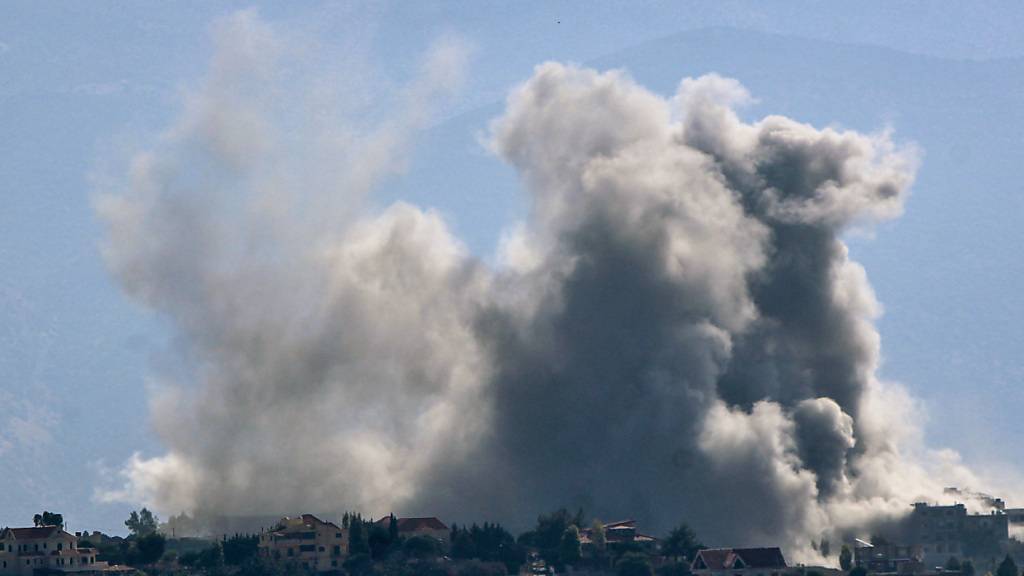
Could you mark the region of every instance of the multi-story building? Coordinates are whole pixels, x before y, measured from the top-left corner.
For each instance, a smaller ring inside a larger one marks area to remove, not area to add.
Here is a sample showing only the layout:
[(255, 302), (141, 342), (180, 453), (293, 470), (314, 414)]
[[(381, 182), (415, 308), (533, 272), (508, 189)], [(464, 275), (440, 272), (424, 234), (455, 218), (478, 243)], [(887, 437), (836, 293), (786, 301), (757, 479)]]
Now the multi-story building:
[(347, 553), (347, 531), (330, 522), (323, 521), (311, 514), (304, 514), (299, 517), (292, 518), (284, 517), (268, 531), (261, 533), (258, 545), (260, 555), (276, 562), (291, 563), (304, 569), (319, 572), (338, 571)]
[(994, 509), (988, 514), (968, 514), (965, 505), (933, 506), (920, 502), (915, 504), (910, 520), (912, 543), (920, 546), (925, 566), (943, 566), (950, 557), (984, 559), (995, 558), (1004, 554), (1009, 538), (1008, 515), (1000, 509)]
[(97, 553), (95, 549), (87, 547), (79, 547), (77, 537), (56, 526), (41, 526), (43, 527), (5, 528), (0, 531), (0, 576), (30, 576), (37, 571), (54, 571), (80, 573), (95, 573), (112, 571), (107, 563), (96, 560)]
[(765, 547), (763, 548), (730, 548), (706, 549), (698, 551), (691, 565), (691, 571), (696, 576), (781, 576), (788, 566), (779, 547)]

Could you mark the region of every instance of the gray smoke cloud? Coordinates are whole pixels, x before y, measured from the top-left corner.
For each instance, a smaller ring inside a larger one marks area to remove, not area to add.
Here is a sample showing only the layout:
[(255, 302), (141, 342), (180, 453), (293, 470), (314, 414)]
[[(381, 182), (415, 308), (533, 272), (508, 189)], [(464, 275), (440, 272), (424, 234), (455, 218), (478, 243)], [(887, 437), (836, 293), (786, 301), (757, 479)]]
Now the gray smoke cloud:
[(100, 491), (100, 499), (142, 502), (166, 512), (244, 515), (359, 509), (374, 516), (390, 512), (436, 514), (449, 519), (497, 519), (521, 528), (539, 512), (568, 503), (603, 518), (636, 517), (652, 532), (687, 519), (709, 543), (728, 545), (782, 544), (791, 560), (819, 561), (812, 542), (866, 532), (902, 517), (916, 498), (939, 498), (944, 484), (978, 485), (954, 454), (923, 447), (916, 404), (899, 386), (877, 380), (880, 340), (873, 323), (880, 311), (863, 269), (848, 256), (842, 233), (899, 215), (914, 175), (915, 151), (896, 147), (889, 136), (810, 126), (777, 115), (747, 124), (734, 111), (751, 99), (739, 82), (713, 75), (683, 80), (672, 99), (649, 92), (622, 73), (546, 62), (510, 94), (504, 113), (490, 127), (489, 147), (518, 171), (530, 198), (530, 215), (506, 234), (493, 267), (468, 252), (436, 213), (401, 203), (377, 209), (369, 199), (380, 180), (401, 170), (409, 140), (462, 74), (466, 50), (454, 41), (441, 42), (426, 55), (421, 70), (376, 124), (354, 114), (323, 120), (323, 104), (294, 99), (287, 41), (252, 13), (240, 13), (215, 29), (218, 47), (209, 75), (189, 96), (182, 116), (152, 149), (136, 156), (120, 190), (103, 190), (97, 209), (110, 228), (104, 256), (127, 293), (171, 320), (190, 372), (186, 378), (153, 377), (152, 418), (167, 454), (133, 458), (122, 470), (124, 485)]

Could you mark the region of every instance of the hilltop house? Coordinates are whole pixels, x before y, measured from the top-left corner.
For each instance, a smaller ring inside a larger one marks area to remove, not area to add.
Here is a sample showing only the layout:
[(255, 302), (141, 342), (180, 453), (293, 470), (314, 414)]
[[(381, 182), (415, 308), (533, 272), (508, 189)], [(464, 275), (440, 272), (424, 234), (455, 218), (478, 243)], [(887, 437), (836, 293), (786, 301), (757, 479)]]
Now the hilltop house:
[[(630, 519), (611, 523), (603, 524), (606, 546), (610, 550), (633, 550), (653, 552), (658, 542), (657, 538), (637, 532), (635, 520)], [(590, 556), (594, 554), (593, 528), (585, 528), (580, 530), (581, 553), (585, 556)]]
[[(449, 528), (441, 521), (435, 517), (414, 517), (410, 518), (396, 518), (399, 536), (406, 538), (414, 536), (424, 536), (435, 539), (443, 544), (448, 543), (450, 532)], [(375, 522), (375, 524), (387, 528), (390, 523), (390, 516), (385, 516)]]
[(776, 547), (764, 548), (724, 548), (699, 550), (691, 565), (691, 570), (695, 576), (780, 576), (787, 566), (780, 548)]
[(47, 570), (80, 573), (97, 573), (110, 570), (106, 562), (96, 562), (96, 550), (89, 547), (79, 547), (77, 537), (65, 531), (58, 526), (43, 526), (20, 528), (3, 528), (0, 532), (0, 576), (29, 576), (38, 571)]
[(347, 532), (333, 523), (323, 521), (311, 514), (304, 514), (299, 517), (293, 518), (286, 517), (268, 531), (260, 534), (258, 549), (260, 556), (281, 563), (290, 563), (315, 572), (335, 571), (339, 569), (348, 550), (347, 539)]

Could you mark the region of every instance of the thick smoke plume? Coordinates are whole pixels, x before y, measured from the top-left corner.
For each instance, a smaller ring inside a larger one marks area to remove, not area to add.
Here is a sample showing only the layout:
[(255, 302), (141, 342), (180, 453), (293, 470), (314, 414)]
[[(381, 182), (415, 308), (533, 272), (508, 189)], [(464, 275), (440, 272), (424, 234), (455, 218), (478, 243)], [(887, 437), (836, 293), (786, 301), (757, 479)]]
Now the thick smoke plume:
[(292, 78), (283, 41), (253, 14), (240, 14), (217, 28), (218, 50), (206, 81), (189, 95), (183, 115), (154, 148), (135, 157), (123, 190), (105, 191), (97, 205), (111, 232), (104, 254), (126, 292), (172, 321), (190, 372), (153, 381), (152, 416), (167, 454), (128, 462), (125, 486), (101, 497), (144, 502), (164, 511), (240, 515), (359, 509), (367, 513), (436, 514), (449, 519), (497, 519), (521, 527), (540, 511), (568, 504), (605, 519), (633, 516), (654, 532), (686, 519), (709, 543), (727, 545), (783, 544), (791, 560), (815, 560), (812, 542), (866, 532), (904, 515), (913, 499), (940, 495), (943, 484), (974, 480), (950, 454), (923, 450), (914, 402), (897, 387), (877, 380), (880, 338), (872, 322), (880, 311), (863, 268), (849, 258), (842, 234), (899, 215), (914, 175), (914, 153), (894, 146), (888, 135), (817, 128), (775, 115), (747, 124), (733, 111), (751, 98), (737, 81), (713, 75), (683, 81), (670, 100), (645, 90), (626, 75), (546, 62), (510, 94), (504, 113), (490, 127), (490, 147), (517, 170), (530, 197), (529, 217), (506, 234), (495, 267), (469, 254), (436, 213), (400, 203), (378, 210), (368, 199), (381, 179), (400, 170), (408, 139), (460, 75), (465, 54), (456, 42), (439, 43), (426, 57), (422, 69), (380, 123), (325, 116), (317, 104), (278, 93)]

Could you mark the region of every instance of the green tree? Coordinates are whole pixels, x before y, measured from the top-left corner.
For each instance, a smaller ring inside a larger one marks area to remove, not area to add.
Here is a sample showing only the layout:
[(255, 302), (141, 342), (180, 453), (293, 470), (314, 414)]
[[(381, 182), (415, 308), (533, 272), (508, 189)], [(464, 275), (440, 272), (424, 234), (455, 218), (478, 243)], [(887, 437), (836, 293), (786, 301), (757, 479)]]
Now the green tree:
[(579, 561), (581, 556), (580, 545), (579, 530), (576, 525), (569, 525), (563, 533), (559, 545), (559, 560), (562, 564), (573, 565)]
[(164, 536), (158, 533), (155, 532), (139, 537), (135, 542), (137, 554), (137, 562), (145, 565), (152, 564), (161, 558), (164, 552), (166, 545), (166, 540)]
[(975, 576), (976, 571), (973, 563), (970, 559), (965, 559), (961, 564), (961, 570), (962, 576)]
[(392, 546), (392, 540), (388, 528), (376, 523), (367, 525), (368, 531), (367, 541), (372, 560), (383, 560), (389, 553)]
[(64, 528), (64, 520), (62, 514), (49, 512), (50, 511), (44, 511), (43, 513), (34, 515), (33, 519), (34, 525), (38, 527), (45, 526), (57, 526), (62, 529)]
[(616, 572), (617, 576), (653, 576), (652, 567), (647, 557), (643, 554), (630, 552), (623, 555), (616, 563)]
[(389, 515), (388, 533), (389, 533), (390, 540), (393, 544), (399, 542), (399, 531), (397, 519), (393, 513)]
[(1008, 553), (998, 567), (995, 576), (1019, 576), (1019, 571), (1017, 566)]
[(853, 561), (851, 549), (847, 545), (843, 545), (839, 556), (839, 560), (840, 568), (844, 571), (848, 571), (851, 569)]
[(413, 536), (405, 540), (402, 550), (408, 557), (415, 558), (422, 560), (426, 559), (435, 558), (440, 555), (440, 550), (439, 543), (435, 539), (425, 536), (420, 535)]
[(559, 563), (559, 547), (565, 530), (571, 525), (581, 526), (583, 514), (581, 509), (574, 516), (564, 507), (549, 514), (538, 516), (536, 528), (520, 535), (518, 541), (523, 547), (535, 548), (543, 559), (549, 563), (555, 564)]
[(219, 571), (223, 566), (223, 556), (221, 547), (218, 542), (199, 552), (194, 565), (208, 572)]
[(469, 559), (477, 557), (477, 552), (475, 543), (471, 534), (468, 530), (464, 528), (460, 530), (456, 528), (454, 530), (455, 534), (451, 542), (451, 557), (459, 559)]
[(603, 523), (596, 518), (592, 523), (590, 533), (590, 537), (593, 548), (593, 553), (594, 559), (600, 564), (604, 564), (607, 552), (607, 538)]
[(128, 528), (131, 534), (136, 537), (145, 536), (156, 532), (158, 528), (159, 522), (158, 518), (150, 511), (146, 508), (142, 508), (139, 512), (133, 510), (125, 524)]
[(954, 556), (950, 556), (945, 565), (945, 569), (949, 571), (954, 571), (959, 572), (962, 568), (961, 562)]
[(695, 556), (697, 551), (706, 548), (699, 540), (694, 530), (684, 523), (682, 523), (671, 531), (662, 543), (662, 554), (668, 557), (677, 559), (684, 558), (691, 561)]
[(362, 554), (369, 554), (370, 550), (368, 542), (368, 536), (366, 524), (360, 515), (351, 515), (349, 518), (349, 525), (348, 546), (349, 554), (355, 555)]
[[(344, 562), (343, 567), (346, 573), (351, 576), (360, 576), (372, 573), (373, 569), (373, 562), (368, 553), (360, 553), (349, 556)], [(354, 519), (350, 518), (350, 528)]]
[(258, 535), (242, 535), (236, 534), (230, 538), (225, 537), (222, 541), (221, 545), (224, 563), (233, 566), (239, 566), (257, 555), (259, 539)]
[(856, 566), (849, 571), (848, 576), (867, 576), (867, 570), (862, 566)]

